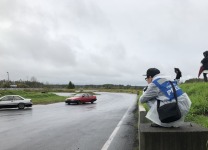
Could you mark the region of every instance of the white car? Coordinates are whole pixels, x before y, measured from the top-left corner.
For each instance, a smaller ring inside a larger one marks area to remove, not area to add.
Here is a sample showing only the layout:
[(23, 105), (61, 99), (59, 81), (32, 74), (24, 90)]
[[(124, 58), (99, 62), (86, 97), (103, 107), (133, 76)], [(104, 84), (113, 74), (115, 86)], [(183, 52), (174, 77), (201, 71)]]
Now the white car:
[(26, 107), (32, 107), (33, 104), (31, 99), (26, 99), (18, 95), (7, 95), (0, 98), (0, 108), (15, 108), (24, 109)]

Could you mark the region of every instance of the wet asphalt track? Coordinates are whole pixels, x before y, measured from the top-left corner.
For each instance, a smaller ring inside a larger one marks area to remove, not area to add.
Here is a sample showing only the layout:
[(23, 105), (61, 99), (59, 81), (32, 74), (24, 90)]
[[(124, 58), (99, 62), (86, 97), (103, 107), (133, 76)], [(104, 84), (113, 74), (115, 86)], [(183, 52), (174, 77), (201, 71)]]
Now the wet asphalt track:
[(127, 116), (122, 123), (116, 135), (107, 150), (132, 150), (135, 143), (134, 142), (136, 134), (135, 135), (136, 130), (133, 125), (136, 121), (133, 116), (133, 113), (136, 100), (136, 94), (107, 93), (101, 93), (101, 95), (97, 95), (97, 100), (94, 104), (72, 105), (66, 105), (65, 102), (47, 105), (35, 105), (31, 108), (26, 108), (25, 110), (11, 109), (0, 109), (0, 150), (101, 150), (103, 146), (109, 138), (112, 133), (125, 113), (127, 112)]

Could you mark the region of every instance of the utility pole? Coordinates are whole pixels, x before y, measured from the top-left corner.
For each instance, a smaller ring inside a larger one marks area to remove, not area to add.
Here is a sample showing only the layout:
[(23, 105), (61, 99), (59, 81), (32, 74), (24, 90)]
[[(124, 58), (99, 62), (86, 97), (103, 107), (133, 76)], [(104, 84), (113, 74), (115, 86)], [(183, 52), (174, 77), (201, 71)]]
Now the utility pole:
[(7, 72), (8, 78), (8, 83), (9, 81), (9, 72)]

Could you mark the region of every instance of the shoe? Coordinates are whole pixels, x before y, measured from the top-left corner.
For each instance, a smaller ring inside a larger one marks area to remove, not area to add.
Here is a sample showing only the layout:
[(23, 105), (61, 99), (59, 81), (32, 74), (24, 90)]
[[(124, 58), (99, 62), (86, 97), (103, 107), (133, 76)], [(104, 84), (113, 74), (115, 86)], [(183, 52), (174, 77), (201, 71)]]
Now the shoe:
[(163, 127), (159, 125), (154, 123), (151, 123), (151, 127)]

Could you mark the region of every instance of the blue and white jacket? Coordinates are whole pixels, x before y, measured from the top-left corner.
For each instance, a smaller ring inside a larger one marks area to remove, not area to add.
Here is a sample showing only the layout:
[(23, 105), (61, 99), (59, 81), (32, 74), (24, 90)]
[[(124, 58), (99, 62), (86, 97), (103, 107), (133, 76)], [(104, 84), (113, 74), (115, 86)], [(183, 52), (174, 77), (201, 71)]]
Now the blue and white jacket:
[(153, 81), (149, 84), (147, 89), (141, 96), (139, 100), (142, 103), (147, 103), (150, 109), (148, 112), (146, 117), (155, 123), (165, 127), (176, 126), (180, 126), (189, 110), (191, 105), (191, 102), (189, 98), (186, 93), (183, 93), (183, 92), (174, 81), (173, 83), (176, 90), (178, 102), (179, 107), (182, 114), (182, 118), (178, 121), (176, 121), (172, 123), (161, 123), (157, 112), (157, 100), (160, 100), (160, 106), (165, 105), (163, 104), (175, 102), (175, 99), (173, 93), (172, 87), (168, 81), (170, 81), (159, 74), (154, 76)]

